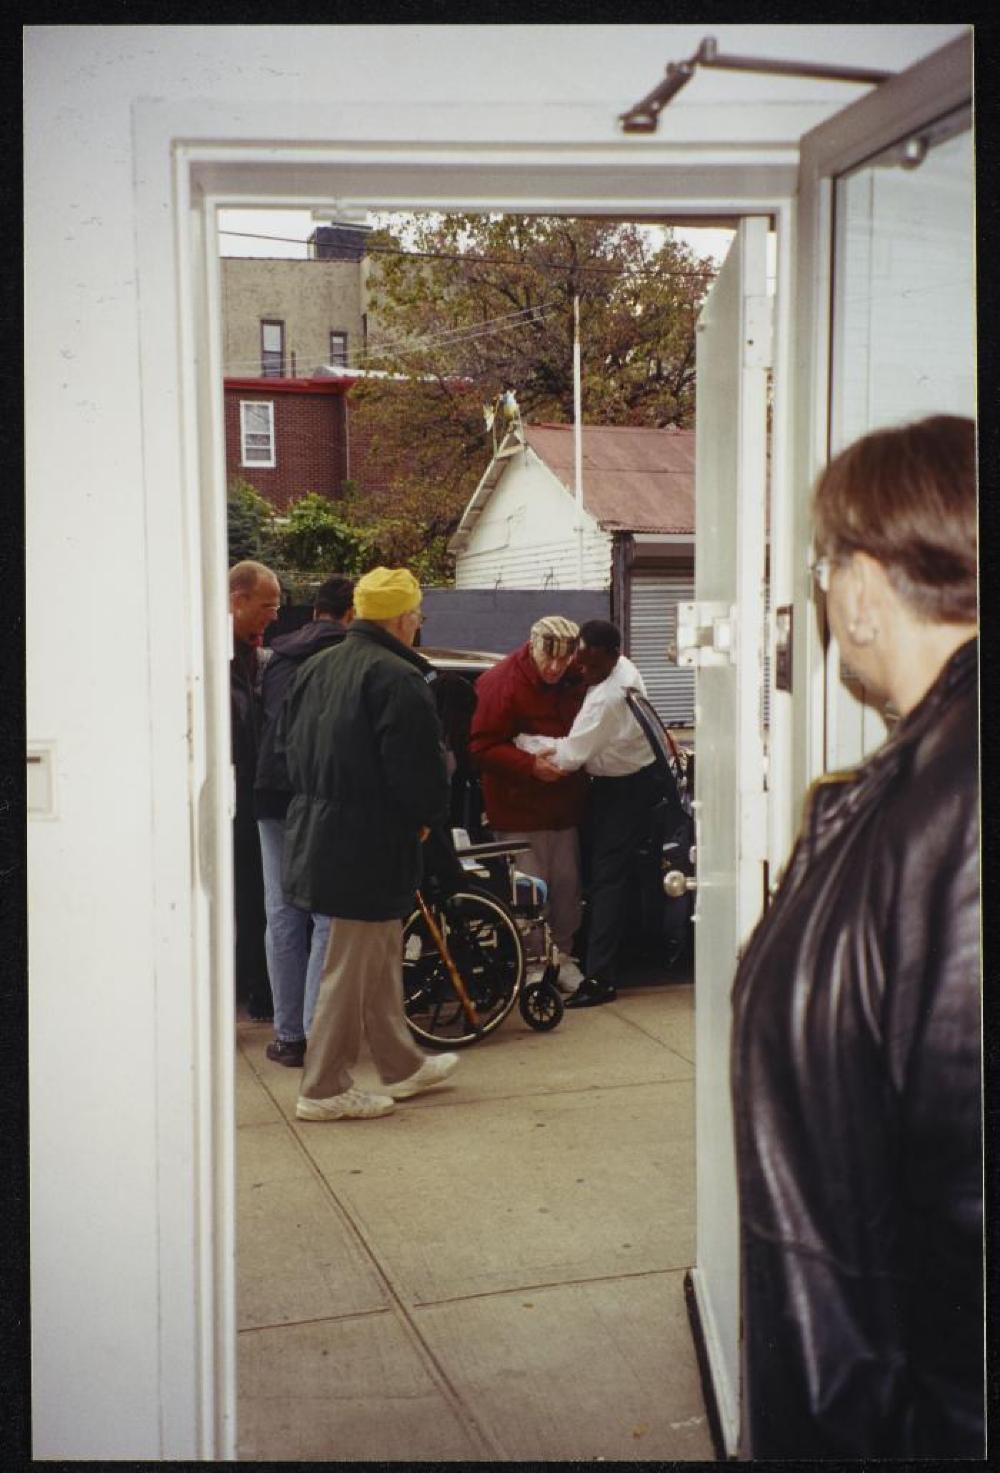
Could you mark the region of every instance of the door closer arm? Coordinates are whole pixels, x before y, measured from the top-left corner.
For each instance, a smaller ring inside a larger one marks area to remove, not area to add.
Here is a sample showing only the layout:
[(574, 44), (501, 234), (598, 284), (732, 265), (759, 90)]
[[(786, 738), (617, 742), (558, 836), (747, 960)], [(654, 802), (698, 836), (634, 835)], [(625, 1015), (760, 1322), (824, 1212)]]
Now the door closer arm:
[(875, 69), (729, 55), (719, 53), (715, 37), (705, 37), (690, 60), (667, 63), (665, 79), (630, 109), (619, 115), (620, 128), (627, 133), (651, 133), (657, 130), (659, 113), (682, 89), (693, 76), (698, 66), (727, 70), (805, 77), (853, 83), (877, 85), (896, 74)]

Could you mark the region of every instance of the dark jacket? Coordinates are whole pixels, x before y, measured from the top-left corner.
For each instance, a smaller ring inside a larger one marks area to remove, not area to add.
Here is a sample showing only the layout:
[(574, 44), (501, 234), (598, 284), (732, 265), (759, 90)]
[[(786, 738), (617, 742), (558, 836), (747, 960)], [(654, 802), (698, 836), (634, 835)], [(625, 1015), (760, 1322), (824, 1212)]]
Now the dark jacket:
[(235, 776), (236, 808), (239, 815), (250, 817), (259, 746), (262, 717), (260, 698), (260, 684), (263, 665), (258, 649), (234, 635), (230, 675), (231, 755)]
[(974, 640), (957, 652), (923, 700), (857, 771), (820, 780), (777, 897), (750, 942), (734, 984), (733, 1089), (740, 1205), (748, 1451), (754, 1458), (974, 1458), (983, 1456), (983, 1374), (977, 664)]
[(276, 637), (271, 644), (271, 657), (264, 669), (262, 683), (262, 730), (260, 735), (254, 794), (254, 811), (257, 818), (284, 818), (291, 799), (291, 790), (281, 743), (276, 741), (277, 719), (293, 676), (304, 662), (322, 650), (343, 641), (346, 625), (328, 618), (313, 621), (286, 635)]
[(284, 739), (289, 776), (294, 793), (285, 823), (283, 885), (287, 900), (307, 910), (349, 919), (384, 920), (409, 914), (421, 876), (420, 828), (446, 822), (449, 795), (440, 724), (425, 676), (429, 663), (373, 622), (355, 619), (341, 643), (313, 657), (300, 669), (284, 709)]
[(512, 745), (514, 737), (522, 733), (535, 733), (555, 737), (566, 736), (584, 698), (585, 687), (564, 680), (549, 686), (537, 671), (528, 642), (481, 675), (476, 684), (477, 705), (472, 721), (468, 753), (481, 772), (484, 804), (491, 827), (503, 831), (550, 831), (577, 827), (583, 816), (588, 779), (583, 769), (551, 784), (533, 777), (534, 757)]

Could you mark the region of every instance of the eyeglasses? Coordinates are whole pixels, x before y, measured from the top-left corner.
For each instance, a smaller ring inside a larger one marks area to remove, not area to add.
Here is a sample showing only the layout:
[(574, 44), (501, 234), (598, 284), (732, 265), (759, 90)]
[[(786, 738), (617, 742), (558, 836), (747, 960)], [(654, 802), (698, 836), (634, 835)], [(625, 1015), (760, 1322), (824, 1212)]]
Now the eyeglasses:
[(425, 614), (419, 609), (415, 609), (410, 611), (415, 618), (418, 627), (422, 626), (425, 621)]
[(831, 572), (834, 566), (840, 560), (829, 556), (824, 556), (810, 562), (809, 571), (818, 589), (825, 594), (829, 592)]

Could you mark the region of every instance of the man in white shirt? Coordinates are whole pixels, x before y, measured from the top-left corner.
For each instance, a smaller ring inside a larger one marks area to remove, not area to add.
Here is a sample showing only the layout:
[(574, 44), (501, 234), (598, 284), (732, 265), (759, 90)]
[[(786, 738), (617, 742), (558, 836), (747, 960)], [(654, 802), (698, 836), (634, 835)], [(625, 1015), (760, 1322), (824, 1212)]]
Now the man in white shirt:
[(662, 785), (649, 744), (628, 705), (625, 693), (630, 687), (645, 695), (643, 678), (629, 659), (621, 655), (621, 633), (613, 623), (594, 619), (581, 626), (576, 665), (590, 688), (566, 737), (520, 736), (515, 741), (522, 749), (542, 754), (563, 771), (585, 770), (591, 777), (588, 818), (592, 836), (590, 886), (590, 912), (584, 980), (566, 1004), (570, 1007), (595, 1006), (615, 999), (614, 966), (621, 939), (630, 860), (645, 834), (649, 811), (662, 795)]

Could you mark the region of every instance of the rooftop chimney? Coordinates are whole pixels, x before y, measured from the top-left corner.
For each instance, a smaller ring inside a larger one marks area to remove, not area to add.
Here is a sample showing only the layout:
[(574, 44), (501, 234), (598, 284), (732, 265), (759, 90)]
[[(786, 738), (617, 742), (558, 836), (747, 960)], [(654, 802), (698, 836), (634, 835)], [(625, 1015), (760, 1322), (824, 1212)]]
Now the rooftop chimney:
[(308, 240), (311, 258), (328, 260), (359, 261), (365, 254), (367, 240), (371, 227), (365, 224), (341, 222), (333, 222), (328, 225), (317, 226)]

